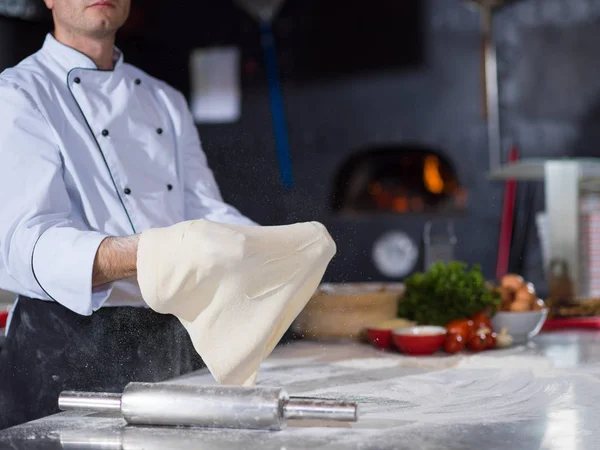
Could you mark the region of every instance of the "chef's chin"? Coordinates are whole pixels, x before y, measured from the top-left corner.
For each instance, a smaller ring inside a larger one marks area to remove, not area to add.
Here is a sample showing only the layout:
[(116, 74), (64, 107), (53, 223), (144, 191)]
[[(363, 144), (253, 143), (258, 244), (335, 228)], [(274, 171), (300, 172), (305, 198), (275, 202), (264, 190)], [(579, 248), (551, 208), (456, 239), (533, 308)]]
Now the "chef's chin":
[(99, 9), (88, 9), (86, 12), (86, 25), (85, 27), (89, 35), (96, 37), (102, 37), (113, 34), (125, 23), (128, 15), (128, 11), (124, 11), (119, 8), (103, 8)]

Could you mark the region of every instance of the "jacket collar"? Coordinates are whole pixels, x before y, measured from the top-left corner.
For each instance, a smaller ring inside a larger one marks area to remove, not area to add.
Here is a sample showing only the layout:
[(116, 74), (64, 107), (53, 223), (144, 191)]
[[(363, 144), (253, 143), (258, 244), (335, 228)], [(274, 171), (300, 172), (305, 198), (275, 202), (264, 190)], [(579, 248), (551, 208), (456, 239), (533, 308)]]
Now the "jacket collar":
[[(63, 69), (67, 72), (75, 68), (99, 70), (97, 66), (92, 59), (75, 49), (60, 42), (50, 33), (48, 33), (42, 47), (42, 52), (51, 58)], [(113, 71), (117, 71), (123, 63), (124, 58), (122, 52), (115, 46), (114, 51), (115, 65)]]

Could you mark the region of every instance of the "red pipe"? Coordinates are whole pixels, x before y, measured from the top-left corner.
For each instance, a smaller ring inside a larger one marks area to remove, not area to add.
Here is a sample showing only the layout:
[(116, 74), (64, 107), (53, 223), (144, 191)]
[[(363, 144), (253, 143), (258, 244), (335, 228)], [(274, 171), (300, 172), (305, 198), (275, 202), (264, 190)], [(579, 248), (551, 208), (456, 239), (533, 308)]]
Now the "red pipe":
[[(505, 184), (504, 199), (500, 232), (496, 274), (496, 279), (499, 280), (507, 273), (511, 246), (513, 225), (517, 182), (513, 179), (508, 179)], [(509, 152), (508, 159), (508, 163), (514, 163), (518, 161), (519, 155), (517, 147), (513, 145)]]

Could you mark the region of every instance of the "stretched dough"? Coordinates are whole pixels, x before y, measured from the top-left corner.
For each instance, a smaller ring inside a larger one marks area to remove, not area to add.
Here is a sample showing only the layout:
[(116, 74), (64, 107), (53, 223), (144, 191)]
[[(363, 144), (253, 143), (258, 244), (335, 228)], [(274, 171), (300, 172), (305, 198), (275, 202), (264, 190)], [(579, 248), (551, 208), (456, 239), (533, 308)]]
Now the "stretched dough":
[(144, 301), (156, 312), (176, 315), (187, 330), (196, 349), (217, 381), (223, 384), (254, 385), (260, 364), (271, 352), (293, 321), (302, 310), (318, 286), (329, 263), (336, 251), (336, 246), (324, 226), (317, 222), (311, 222), (269, 227), (221, 224), (203, 220), (181, 222), (171, 227), (150, 229), (140, 235), (137, 260), (138, 280)]

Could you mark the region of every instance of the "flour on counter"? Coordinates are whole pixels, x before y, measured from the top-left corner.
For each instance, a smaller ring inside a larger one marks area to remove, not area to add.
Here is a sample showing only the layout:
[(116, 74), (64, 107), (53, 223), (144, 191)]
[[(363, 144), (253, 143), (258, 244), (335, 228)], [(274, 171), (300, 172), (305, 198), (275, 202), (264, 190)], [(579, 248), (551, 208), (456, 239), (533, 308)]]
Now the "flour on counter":
[(279, 368), (284, 367), (299, 366), (309, 364), (314, 362), (318, 358), (315, 356), (309, 356), (311, 357), (293, 358), (275, 358), (269, 359), (264, 362), (260, 365), (261, 370), (273, 368), (277, 367)]
[[(562, 397), (568, 394), (572, 388), (572, 384), (564, 378), (545, 378), (537, 376), (530, 370), (504, 369), (453, 369), (406, 376), (385, 380), (352, 384), (333, 389), (317, 390), (301, 393), (306, 395), (340, 399), (359, 402), (361, 406), (362, 418), (366, 420), (412, 421), (434, 423), (467, 423), (474, 421), (480, 423), (517, 420), (535, 417), (546, 414), (549, 408), (560, 403)], [(356, 426), (362, 426), (360, 422)]]
[(363, 379), (377, 377), (378, 372), (394, 369), (408, 368), (434, 370), (441, 370), (456, 366), (461, 361), (459, 356), (452, 357), (446, 356), (424, 358), (408, 357), (400, 355), (348, 359), (327, 363), (317, 362), (301, 365), (287, 365), (285, 360), (283, 366), (275, 359), (267, 362), (262, 365), (258, 376), (257, 385), (286, 386), (293, 384), (297, 384), (308, 381), (318, 381), (335, 377), (352, 377), (356, 379)]
[(473, 355), (461, 360), (456, 367), (458, 369), (470, 370), (475, 369), (502, 369), (525, 370), (529, 370), (538, 375), (546, 375), (555, 368), (551, 361), (542, 356), (526, 356), (512, 355), (499, 358), (494, 356), (482, 355)]
[[(360, 415), (358, 423), (306, 422), (292, 421), (286, 430), (275, 432), (248, 430), (205, 430), (176, 427), (148, 427), (126, 426), (122, 419), (99, 414), (69, 412), (30, 423), (7, 432), (0, 432), (0, 448), (6, 440), (44, 438), (59, 440), (65, 450), (82, 448), (82, 443), (100, 448), (128, 448), (194, 450), (198, 448), (261, 450), (268, 448), (295, 450), (300, 449), (423, 450), (480, 448), (500, 449), (567, 448), (596, 449), (598, 440), (597, 420), (600, 402), (600, 363), (597, 356), (590, 358), (590, 352), (597, 352), (597, 335), (580, 334), (579, 339), (588, 342), (585, 346), (571, 346), (570, 351), (577, 352), (577, 364), (567, 367), (553, 367), (545, 358), (557, 365), (557, 356), (570, 350), (562, 340), (552, 353), (548, 345), (498, 350), (472, 355), (436, 356), (425, 358), (410, 358), (403, 355), (373, 351), (369, 346), (298, 343), (276, 351), (278, 357), (270, 358), (259, 376), (276, 386), (286, 384), (288, 394), (350, 400), (359, 403)], [(204, 384), (213, 379), (209, 373), (203, 372), (186, 378), (185, 383)], [(430, 363), (432, 370), (415, 367)], [(541, 335), (540, 340), (553, 338)], [(454, 367), (442, 367), (452, 362)]]
[(262, 367), (257, 378), (257, 385), (285, 387), (291, 385), (311, 381), (319, 382), (320, 380), (344, 376), (354, 372), (350, 369), (346, 369), (325, 364), (313, 365), (287, 367), (283, 370), (269, 370)]
[(331, 364), (334, 366), (360, 370), (372, 370), (381, 369), (399, 366), (400, 364), (400, 358), (389, 358), (383, 357), (381, 358), (373, 358), (353, 359), (336, 362)]
[(422, 357), (409, 357), (401, 355), (396, 355), (388, 357), (354, 359), (338, 361), (331, 363), (332, 365), (360, 370), (375, 370), (396, 367), (435, 370), (442, 370), (457, 366), (464, 357), (461, 355), (447, 356), (449, 355)]

